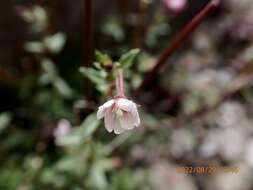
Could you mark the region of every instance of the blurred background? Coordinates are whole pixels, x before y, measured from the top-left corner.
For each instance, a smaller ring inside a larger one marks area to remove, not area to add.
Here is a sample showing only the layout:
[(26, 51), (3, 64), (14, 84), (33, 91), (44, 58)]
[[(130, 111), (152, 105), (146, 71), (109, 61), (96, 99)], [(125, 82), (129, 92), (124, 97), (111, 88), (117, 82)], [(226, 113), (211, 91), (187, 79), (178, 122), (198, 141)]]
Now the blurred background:
[[(131, 69), (125, 70), (127, 96), (140, 105), (141, 126), (137, 129), (117, 136), (106, 131), (103, 123), (96, 119), (97, 107), (113, 96), (113, 82), (108, 77), (108, 68), (100, 68), (101, 56), (94, 56), (94, 64), (80, 72), (80, 67), (87, 64), (84, 59), (84, 30), (88, 30), (84, 24), (84, 2), (80, 0), (15, 0), (1, 2), (0, 35), (0, 190), (38, 190), (42, 189), (61, 190), (194, 190), (253, 190), (253, 184), (253, 12), (253, 2), (249, 0), (222, 0), (219, 7), (210, 13), (204, 21), (165, 64), (149, 85), (133, 96), (133, 92), (141, 85), (146, 72), (153, 68), (155, 62), (170, 43), (173, 38), (209, 1), (202, 0), (93, 0), (93, 29), (94, 49), (104, 53), (102, 57), (115, 61), (131, 49), (138, 47), (141, 51), (133, 61)], [(238, 167), (240, 172), (215, 171), (210, 173), (178, 172), (178, 168), (188, 166), (197, 167)]]

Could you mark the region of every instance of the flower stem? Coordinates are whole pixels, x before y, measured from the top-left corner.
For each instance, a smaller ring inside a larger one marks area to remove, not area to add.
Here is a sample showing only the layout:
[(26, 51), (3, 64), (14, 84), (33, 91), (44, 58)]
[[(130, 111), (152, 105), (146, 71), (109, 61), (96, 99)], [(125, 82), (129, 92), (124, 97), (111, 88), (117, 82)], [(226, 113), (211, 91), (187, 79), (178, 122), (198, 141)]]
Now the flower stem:
[(116, 85), (117, 97), (120, 98), (125, 97), (124, 88), (124, 80), (123, 73), (122, 69), (119, 69), (117, 72), (116, 81)]
[(168, 59), (183, 43), (187, 38), (197, 27), (206, 17), (210, 11), (211, 11), (219, 5), (219, 0), (210, 0), (208, 4), (190, 21), (174, 39), (170, 44), (166, 50), (161, 54), (152, 70), (148, 72), (143, 81), (143, 82), (139, 88), (135, 91), (134, 95), (136, 95), (148, 85), (154, 78), (158, 72), (161, 67), (165, 64)]

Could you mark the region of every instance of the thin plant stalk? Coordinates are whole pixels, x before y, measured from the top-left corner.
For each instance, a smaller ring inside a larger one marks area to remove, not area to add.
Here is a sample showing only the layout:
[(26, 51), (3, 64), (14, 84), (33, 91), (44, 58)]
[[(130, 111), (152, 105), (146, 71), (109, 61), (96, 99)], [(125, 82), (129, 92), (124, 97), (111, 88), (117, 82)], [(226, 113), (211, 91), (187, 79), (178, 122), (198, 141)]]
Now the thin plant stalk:
[(123, 98), (125, 97), (124, 86), (124, 80), (123, 73), (122, 69), (119, 69), (117, 72), (116, 81), (116, 85), (117, 97), (119, 98)]
[(183, 43), (189, 36), (200, 24), (206, 17), (211, 11), (219, 5), (219, 0), (211, 0), (194, 18), (190, 21), (174, 39), (170, 44), (160, 56), (155, 64), (155, 65), (151, 71), (147, 73), (140, 87), (135, 91), (134, 95), (136, 95), (146, 87), (155, 77), (159, 70), (166, 62), (171, 56)]
[[(93, 29), (93, 25), (92, 4), (92, 0), (84, 0), (84, 66), (88, 67), (92, 65), (93, 51), (93, 34), (92, 36)], [(87, 98), (91, 98), (91, 83), (87, 80), (86, 79), (84, 84), (85, 86), (85, 94)]]

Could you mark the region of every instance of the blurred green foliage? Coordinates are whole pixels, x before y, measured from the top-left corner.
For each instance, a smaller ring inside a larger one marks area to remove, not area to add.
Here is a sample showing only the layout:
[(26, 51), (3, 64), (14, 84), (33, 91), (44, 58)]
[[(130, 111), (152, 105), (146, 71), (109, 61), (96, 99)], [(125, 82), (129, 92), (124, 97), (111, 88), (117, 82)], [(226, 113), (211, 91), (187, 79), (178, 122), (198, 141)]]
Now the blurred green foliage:
[[(119, 139), (107, 134), (103, 127), (102, 123), (96, 119), (96, 109), (89, 110), (81, 123), (76, 121), (81, 119), (80, 110), (88, 109), (90, 102), (82, 99), (80, 94), (77, 90), (70, 86), (61, 74), (59, 67), (54, 61), (53, 56), (59, 54), (66, 44), (67, 38), (63, 32), (57, 32), (54, 34), (48, 32), (50, 17), (47, 10), (40, 6), (34, 6), (30, 7), (21, 7), (19, 13), (22, 18), (28, 23), (32, 33), (41, 36), (37, 40), (25, 42), (24, 49), (30, 56), (35, 58), (38, 70), (34, 72), (27, 73), (19, 83), (17, 90), (18, 94), (18, 98), (22, 101), (20, 106), (14, 112), (4, 112), (0, 114), (0, 129), (1, 143), (0, 152), (1, 156), (0, 185), (0, 189), (11, 190), (17, 189), (20, 190), (64, 189), (79, 190), (110, 190), (108, 189), (136, 190), (145, 183), (144, 170), (139, 169), (135, 171), (130, 170), (124, 166), (124, 159), (112, 154), (119, 145), (129, 139), (129, 137)], [(93, 66), (88, 68), (84, 67), (80, 68), (80, 74), (77, 69), (73, 75), (78, 75), (82, 74), (90, 80), (103, 98), (108, 97), (109, 91), (113, 90), (115, 70), (121, 68), (130, 73), (130, 69), (139, 53), (139, 49), (133, 49), (121, 56), (118, 62), (113, 62), (113, 60), (109, 55), (96, 51), (96, 61)], [(122, 40), (124, 36), (123, 32), (119, 26), (113, 22), (109, 22), (106, 26), (104, 32), (107, 34), (114, 30), (113, 37), (117, 40)], [(64, 122), (60, 119), (65, 119)]]
[[(154, 165), (159, 165), (161, 160), (166, 160), (168, 165), (185, 164), (197, 165), (199, 163), (230, 163), (222, 155), (214, 156), (208, 161), (199, 156), (199, 146), (208, 134), (207, 126), (219, 125), (218, 121), (215, 123), (192, 126), (189, 121), (186, 125), (189, 129), (171, 129), (167, 127), (176, 119), (196, 113), (204, 106), (211, 106), (220, 101), (221, 92), (234, 75), (234, 70), (209, 64), (209, 62), (226, 62), (228, 58), (216, 55), (224, 46), (217, 48), (217, 53), (213, 52), (215, 48), (205, 48), (219, 44), (216, 36), (223, 36), (222, 32), (208, 36), (204, 24), (201, 39), (196, 40), (200, 35), (194, 36), (192, 42), (184, 44), (187, 48), (193, 44), (190, 51), (185, 50), (177, 55), (180, 61), (171, 60), (170, 64), (164, 67), (154, 81), (150, 81), (150, 90), (140, 95), (140, 101), (144, 104), (139, 107), (142, 126), (135, 131), (117, 136), (107, 133), (102, 122), (96, 119), (97, 107), (115, 95), (115, 80), (116, 70), (121, 68), (124, 72), (126, 95), (132, 98), (130, 92), (138, 88), (143, 80), (144, 74), (153, 68), (157, 58), (154, 54), (160, 54), (161, 50), (168, 45), (170, 35), (177, 32), (170, 23), (178, 15), (170, 15), (160, 5), (154, 8), (150, 1), (140, 1), (140, 10), (129, 10), (121, 15), (110, 16), (98, 21), (99, 26), (95, 26), (95, 40), (102, 51), (96, 50), (94, 56), (94, 63), (88, 67), (80, 67), (82, 61), (81, 48), (71, 49), (73, 44), (66, 31), (59, 31), (54, 19), (59, 12), (54, 12), (54, 2), (47, 7), (34, 5), (25, 7), (18, 7), (18, 13), (27, 25), (28, 32), (32, 37), (23, 44), (22, 57), (16, 68), (9, 69), (19, 77), (13, 82), (7, 80), (5, 85), (12, 90), (8, 95), (15, 97), (4, 97), (9, 100), (15, 99), (14, 103), (3, 100), (3, 104), (12, 105), (9, 109), (0, 113), (0, 190), (112, 190), (138, 190), (177, 189), (177, 184), (183, 184), (183, 179), (164, 167), (157, 171), (153, 169)], [(237, 99), (242, 98), (247, 104), (252, 105), (253, 101), (252, 88), (242, 92)], [(160, 176), (153, 179), (159, 187), (160, 183), (166, 186), (161, 189), (151, 186), (150, 173)], [(219, 79), (217, 69), (227, 69), (230, 73), (229, 77), (223, 76)], [(205, 180), (194, 175), (200, 189), (204, 189)], [(214, 70), (203, 77), (196, 78), (205, 68)], [(244, 54), (246, 60), (252, 60), (252, 48), (250, 48)], [(91, 82), (91, 88), (82, 85), (84, 78)], [(252, 73), (252, 64), (240, 74)], [(86, 93), (91, 89), (92, 99), (85, 98)], [(208, 31), (213, 31), (208, 24)], [(145, 47), (142, 51), (138, 47)], [(150, 11), (146, 9), (150, 5)]]

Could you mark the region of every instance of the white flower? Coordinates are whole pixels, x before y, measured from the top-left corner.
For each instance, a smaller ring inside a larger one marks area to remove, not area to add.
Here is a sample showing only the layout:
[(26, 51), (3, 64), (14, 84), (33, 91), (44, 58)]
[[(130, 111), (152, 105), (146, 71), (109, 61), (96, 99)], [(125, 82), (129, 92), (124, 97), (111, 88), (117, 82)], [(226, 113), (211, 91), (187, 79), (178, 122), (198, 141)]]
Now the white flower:
[(136, 104), (132, 101), (129, 100), (125, 98), (117, 98), (110, 100), (105, 103), (101, 106), (99, 108), (97, 114), (97, 118), (101, 120), (104, 116), (105, 126), (108, 132), (110, 132), (114, 131), (115, 134), (120, 134), (126, 130), (130, 130), (136, 127), (140, 124), (140, 120)]

